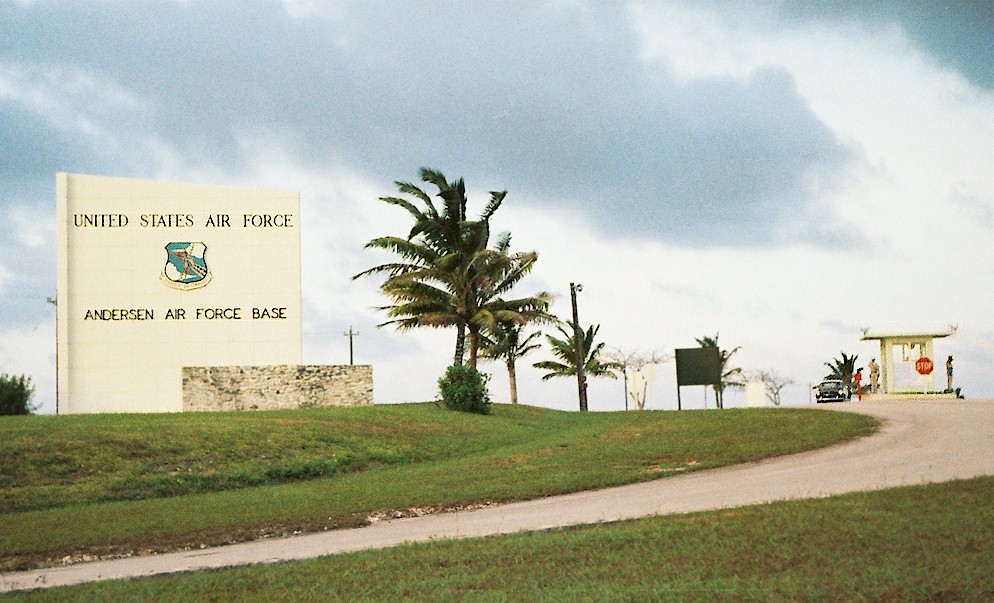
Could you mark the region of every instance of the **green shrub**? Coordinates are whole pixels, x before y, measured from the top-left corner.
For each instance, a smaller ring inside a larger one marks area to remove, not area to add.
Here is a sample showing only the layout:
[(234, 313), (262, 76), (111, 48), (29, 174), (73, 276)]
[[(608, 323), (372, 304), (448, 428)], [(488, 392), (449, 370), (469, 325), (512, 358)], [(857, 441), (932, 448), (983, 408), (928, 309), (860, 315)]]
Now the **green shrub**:
[(449, 409), (480, 414), (489, 414), (491, 403), (487, 389), (488, 375), (482, 374), (473, 367), (469, 366), (455, 365), (448, 367), (444, 376), (438, 380), (439, 389), (442, 400)]
[(25, 376), (13, 376), (5, 373), (0, 375), (0, 415), (24, 415), (31, 414), (35, 409), (30, 400), (35, 391), (30, 378)]

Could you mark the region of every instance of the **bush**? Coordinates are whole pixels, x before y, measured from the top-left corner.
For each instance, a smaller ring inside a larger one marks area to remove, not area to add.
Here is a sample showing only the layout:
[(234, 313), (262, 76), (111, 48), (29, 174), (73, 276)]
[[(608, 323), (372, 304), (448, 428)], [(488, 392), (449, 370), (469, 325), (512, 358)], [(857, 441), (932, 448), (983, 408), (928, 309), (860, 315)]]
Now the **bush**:
[(30, 404), (30, 400), (34, 393), (34, 388), (29, 377), (21, 376), (13, 376), (5, 373), (0, 375), (0, 415), (24, 415), (31, 414), (36, 408)]
[(471, 366), (453, 365), (448, 368), (444, 376), (439, 379), (438, 384), (441, 397), (447, 408), (458, 411), (489, 415), (491, 403), (487, 389), (487, 384), (490, 376), (481, 373)]

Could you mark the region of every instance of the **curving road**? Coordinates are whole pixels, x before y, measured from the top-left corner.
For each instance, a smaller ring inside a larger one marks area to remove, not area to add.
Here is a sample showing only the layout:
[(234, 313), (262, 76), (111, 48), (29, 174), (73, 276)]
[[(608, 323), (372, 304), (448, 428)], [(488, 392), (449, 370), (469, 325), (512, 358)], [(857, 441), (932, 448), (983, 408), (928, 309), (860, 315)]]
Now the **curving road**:
[(839, 446), (765, 461), (701, 472), (651, 482), (461, 512), (379, 522), (368, 527), (245, 543), (201, 550), (81, 564), (0, 575), (0, 592), (240, 565), (302, 559), (359, 550), (390, 547), (401, 543), (448, 538), (466, 538), (667, 514), (712, 510), (786, 499), (822, 497), (842, 493), (989, 475), (994, 475), (994, 401), (883, 401), (832, 405), (831, 410), (866, 413), (884, 420), (879, 434)]

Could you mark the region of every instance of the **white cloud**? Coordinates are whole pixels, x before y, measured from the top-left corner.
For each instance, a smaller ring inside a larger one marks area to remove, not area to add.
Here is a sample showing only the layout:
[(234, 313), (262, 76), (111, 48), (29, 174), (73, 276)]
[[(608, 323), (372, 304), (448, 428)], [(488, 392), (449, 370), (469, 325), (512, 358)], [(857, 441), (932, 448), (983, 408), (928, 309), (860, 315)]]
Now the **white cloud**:
[(52, 219), (52, 212), (43, 210), (36, 205), (19, 204), (14, 205), (7, 210), (8, 227), (12, 235), (17, 238), (18, 244), (35, 250), (53, 245), (55, 240), (55, 225)]
[(155, 111), (140, 96), (118, 82), (82, 68), (55, 66), (44, 67), (0, 61), (0, 103), (17, 106), (39, 118), (57, 130), (81, 139), (81, 148), (59, 149), (64, 162), (74, 154), (83, 154), (113, 162), (117, 169), (126, 173), (136, 166), (155, 165), (159, 173), (184, 173), (188, 179), (192, 170), (189, 164), (169, 142), (149, 132), (150, 117)]
[(281, 0), (284, 9), (292, 18), (300, 20), (317, 19), (331, 21), (341, 19), (347, 12), (344, 6), (351, 3), (343, 1), (333, 3), (329, 3), (322, 0)]
[(128, 91), (112, 82), (104, 80), (78, 69), (55, 67), (41, 69), (3, 62), (0, 66), (0, 100), (18, 103), (40, 115), (44, 116), (55, 126), (75, 130), (94, 138), (107, 135), (99, 122), (120, 117), (120, 112), (135, 112), (143, 109), (141, 102)]

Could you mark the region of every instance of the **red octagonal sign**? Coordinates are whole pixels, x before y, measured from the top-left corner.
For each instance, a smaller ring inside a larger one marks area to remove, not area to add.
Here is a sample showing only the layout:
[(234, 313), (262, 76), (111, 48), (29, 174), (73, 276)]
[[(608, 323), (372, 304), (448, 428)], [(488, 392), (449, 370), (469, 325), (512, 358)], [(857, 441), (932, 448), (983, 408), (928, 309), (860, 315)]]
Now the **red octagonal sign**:
[(917, 372), (922, 375), (928, 375), (932, 373), (934, 368), (934, 363), (930, 358), (923, 356), (916, 361), (915, 366)]

